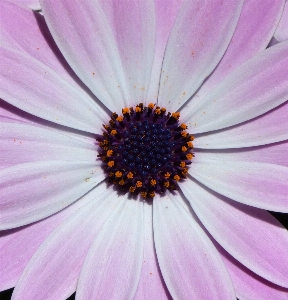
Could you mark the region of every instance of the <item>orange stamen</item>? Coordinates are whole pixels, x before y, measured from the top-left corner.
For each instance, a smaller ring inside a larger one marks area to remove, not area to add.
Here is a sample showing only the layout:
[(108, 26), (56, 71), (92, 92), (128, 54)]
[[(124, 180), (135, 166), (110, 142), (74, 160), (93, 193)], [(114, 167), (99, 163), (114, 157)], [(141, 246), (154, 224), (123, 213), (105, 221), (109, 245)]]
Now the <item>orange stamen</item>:
[(109, 157), (113, 155), (113, 150), (108, 150), (107, 153), (107, 157)]
[(114, 165), (114, 161), (109, 161), (107, 165), (110, 167), (113, 167)]
[(137, 181), (136, 183), (136, 187), (140, 188), (141, 186), (142, 188), (142, 182), (141, 181)]
[(115, 176), (119, 178), (122, 177), (122, 172), (118, 171), (115, 173)]
[(130, 172), (127, 174), (127, 178), (130, 179), (132, 179), (134, 175), (132, 174), (134, 173)]

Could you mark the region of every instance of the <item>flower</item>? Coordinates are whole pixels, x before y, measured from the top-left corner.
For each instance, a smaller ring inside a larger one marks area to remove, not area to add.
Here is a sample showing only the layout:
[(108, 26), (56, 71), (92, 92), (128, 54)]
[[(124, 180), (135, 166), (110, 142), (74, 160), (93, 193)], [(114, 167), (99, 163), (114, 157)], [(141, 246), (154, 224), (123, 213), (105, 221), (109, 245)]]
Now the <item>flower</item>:
[(270, 45), (274, 45), (275, 44), (283, 41), (288, 40), (288, 1), (286, 0), (285, 7), (279, 23), (272, 39), (270, 43)]
[[(1, 111), (1, 165), (0, 174), (2, 235), (0, 240), (2, 269), (1, 290), (15, 286), (13, 299), (65, 299), (76, 290), (76, 299), (173, 299), (265, 299), (287, 299), (288, 271), (287, 251), (288, 241), (287, 230), (265, 210), (288, 212), (287, 113), (288, 101), (288, 42), (283, 42), (265, 51), (282, 11), (284, 1), (241, 1), (237, 0), (189, 1), (144, 1), (42, 0), (41, 5), (45, 20), (39, 15), (7, 1), (1, 1), (2, 26), (0, 83)], [(187, 179), (179, 183), (180, 191), (155, 196), (152, 203), (129, 197), (129, 193), (122, 194), (104, 181), (106, 176), (97, 157), (95, 138), (102, 133), (101, 126), (107, 123), (112, 112), (120, 114), (123, 108), (140, 104), (156, 103), (172, 112), (181, 111), (181, 120), (195, 136), (192, 162)]]

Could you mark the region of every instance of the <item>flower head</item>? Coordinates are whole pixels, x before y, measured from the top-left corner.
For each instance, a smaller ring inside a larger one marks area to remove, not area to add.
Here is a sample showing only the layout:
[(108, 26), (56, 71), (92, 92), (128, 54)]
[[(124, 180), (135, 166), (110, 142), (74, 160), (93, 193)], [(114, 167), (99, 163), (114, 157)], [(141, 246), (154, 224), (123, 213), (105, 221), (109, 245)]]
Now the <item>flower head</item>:
[(287, 161), (288, 137), (288, 41), (265, 50), (283, 10), (283, 1), (196, 0), (190, 1), (67, 0), (41, 0), (44, 17), (8, 1), (2, 1), (0, 13), (3, 20), (0, 53), (1, 138), (0, 188), (1, 192), (1, 265), (4, 271), (0, 283), (2, 290), (15, 286), (13, 299), (65, 299), (76, 291), (76, 299), (233, 299), (286, 299), (288, 285), (287, 230), (267, 210), (288, 213), (288, 165)]

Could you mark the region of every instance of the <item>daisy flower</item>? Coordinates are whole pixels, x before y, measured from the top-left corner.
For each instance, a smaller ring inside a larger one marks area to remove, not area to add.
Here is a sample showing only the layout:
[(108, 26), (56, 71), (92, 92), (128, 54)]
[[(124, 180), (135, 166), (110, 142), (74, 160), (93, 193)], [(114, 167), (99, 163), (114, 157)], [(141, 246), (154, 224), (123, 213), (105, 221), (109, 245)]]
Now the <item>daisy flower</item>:
[(15, 286), (12, 300), (65, 299), (76, 291), (76, 299), (237, 299), (288, 299), (288, 232), (267, 210), (288, 213), (288, 118), (288, 41), (265, 50), (281, 17), (285, 1), (195, 0), (191, 1), (173, 0), (122, 1), (112, 0), (40, 0), (44, 17), (12, 2), (1, 1), (0, 95), (1, 99), (0, 156), (1, 224), (0, 255), (1, 273), (0, 288), (4, 290)]

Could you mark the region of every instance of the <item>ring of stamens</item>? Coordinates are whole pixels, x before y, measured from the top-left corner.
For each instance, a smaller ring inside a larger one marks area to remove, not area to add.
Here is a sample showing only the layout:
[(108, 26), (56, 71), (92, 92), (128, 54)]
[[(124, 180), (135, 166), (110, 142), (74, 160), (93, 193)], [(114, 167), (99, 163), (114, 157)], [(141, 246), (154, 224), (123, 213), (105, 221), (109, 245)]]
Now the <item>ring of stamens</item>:
[(99, 144), (99, 156), (103, 162), (103, 166), (108, 175), (109, 182), (115, 184), (125, 191), (139, 194), (144, 198), (153, 198), (156, 193), (163, 193), (167, 190), (173, 190), (178, 189), (178, 182), (184, 179), (188, 172), (187, 166), (190, 165), (194, 154), (192, 153), (194, 137), (188, 133), (186, 124), (179, 124), (180, 112), (166, 113), (166, 109), (155, 106), (152, 102), (146, 107), (141, 103), (134, 108), (124, 108), (121, 116), (113, 113), (108, 125), (103, 125), (104, 130), (103, 135), (96, 137)]

